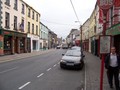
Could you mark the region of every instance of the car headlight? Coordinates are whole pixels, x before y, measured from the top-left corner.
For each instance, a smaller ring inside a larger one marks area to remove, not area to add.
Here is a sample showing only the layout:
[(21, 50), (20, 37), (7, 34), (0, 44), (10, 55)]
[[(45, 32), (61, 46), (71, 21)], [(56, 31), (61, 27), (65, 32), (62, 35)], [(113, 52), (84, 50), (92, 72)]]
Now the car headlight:
[(65, 63), (67, 61), (64, 60), (62, 60), (60, 61)]

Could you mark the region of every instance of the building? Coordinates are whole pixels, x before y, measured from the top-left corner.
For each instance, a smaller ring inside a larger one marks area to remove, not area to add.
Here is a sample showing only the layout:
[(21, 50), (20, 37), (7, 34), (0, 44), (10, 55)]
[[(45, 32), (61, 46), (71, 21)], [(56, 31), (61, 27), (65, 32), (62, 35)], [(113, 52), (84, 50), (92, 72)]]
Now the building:
[(113, 7), (109, 9), (107, 17), (107, 23), (108, 21), (107, 26), (106, 34), (108, 35), (111, 35), (112, 37), (111, 45), (116, 47), (117, 52), (120, 53), (120, 1), (118, 0), (116, 0), (116, 1)]
[(47, 26), (45, 26), (41, 21), (40, 24), (40, 48), (41, 50), (45, 49), (43, 50), (48, 49), (48, 34), (49, 30)]
[(57, 41), (58, 43), (57, 37), (57, 33), (56, 35), (53, 31), (49, 30), (48, 39), (49, 37), (48, 42), (48, 47), (49, 49), (54, 48), (57, 46)]
[(30, 52), (35, 51), (39, 51), (39, 46), (40, 48), (39, 44), (40, 46), (39, 42), (40, 32), (40, 13), (38, 12), (30, 6), (27, 4), (26, 5), (26, 21), (27, 25), (26, 23), (27, 28), (26, 26), (27, 32), (27, 51)]
[(96, 28), (95, 15), (95, 7), (89, 19), (89, 30), (90, 28), (89, 33), (89, 52), (93, 53), (94, 55), (95, 53), (95, 38)]
[(26, 6), (25, 2), (24, 2), (21, 0), (1, 0), (1, 4), (2, 2), (0, 9), (1, 12), (0, 21), (1, 19), (0, 23), (1, 27), (0, 28), (0, 55), (12, 54), (19, 53), (23, 53), (27, 52), (27, 41), (26, 26)]
[(83, 46), (83, 50), (88, 51), (89, 51), (89, 17), (82, 26), (82, 40)]
[(73, 46), (74, 45), (80, 46), (80, 31), (77, 29), (71, 29), (70, 33), (69, 34), (66, 39), (69, 47)]

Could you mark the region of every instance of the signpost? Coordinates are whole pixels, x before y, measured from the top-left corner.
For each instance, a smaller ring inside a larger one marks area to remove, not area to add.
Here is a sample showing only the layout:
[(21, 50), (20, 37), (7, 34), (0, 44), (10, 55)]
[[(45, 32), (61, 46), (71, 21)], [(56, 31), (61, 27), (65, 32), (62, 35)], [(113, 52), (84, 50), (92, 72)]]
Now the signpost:
[(109, 53), (110, 52), (109, 48), (110, 50), (110, 44), (109, 46), (107, 49), (109, 49), (105, 51), (105, 50), (102, 49), (105, 48), (103, 45), (107, 46), (104, 44), (109, 44), (110, 41), (109, 39), (109, 37), (106, 38), (107, 39), (109, 40), (109, 42), (108, 41), (108, 43), (102, 42), (104, 41), (103, 39), (104, 37), (105, 39), (106, 34), (105, 35), (106, 30), (106, 19), (108, 10), (113, 6), (114, 2), (114, 0), (97, 0), (98, 5), (99, 7), (103, 12), (103, 37), (100, 38), (101, 42), (100, 43), (100, 54), (102, 54), (101, 66), (101, 70), (100, 81), (100, 90), (103, 90), (103, 78), (104, 70), (104, 66), (105, 54)]

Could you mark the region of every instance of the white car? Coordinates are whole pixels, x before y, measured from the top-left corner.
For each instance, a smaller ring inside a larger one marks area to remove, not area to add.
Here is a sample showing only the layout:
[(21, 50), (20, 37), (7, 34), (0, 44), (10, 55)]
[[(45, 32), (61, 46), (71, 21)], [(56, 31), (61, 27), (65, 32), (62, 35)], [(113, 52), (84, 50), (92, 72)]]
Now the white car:
[(83, 57), (81, 56), (81, 52), (79, 52), (75, 50), (68, 50), (64, 55), (61, 60), (60, 62), (60, 66), (61, 68), (65, 68), (69, 67), (72, 68), (70, 67), (77, 69), (82, 69), (84, 65)]
[(73, 46), (72, 48), (71, 46), (71, 50), (79, 50), (80, 52), (81, 48), (82, 47), (77, 46)]

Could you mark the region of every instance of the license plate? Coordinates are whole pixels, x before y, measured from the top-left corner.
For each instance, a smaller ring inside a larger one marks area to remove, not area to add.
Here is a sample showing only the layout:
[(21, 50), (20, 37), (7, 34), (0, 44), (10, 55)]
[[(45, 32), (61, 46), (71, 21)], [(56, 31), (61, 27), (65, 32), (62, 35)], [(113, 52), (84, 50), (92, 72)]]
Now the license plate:
[(73, 63), (67, 63), (67, 65), (71, 66), (75, 66), (74, 65)]

